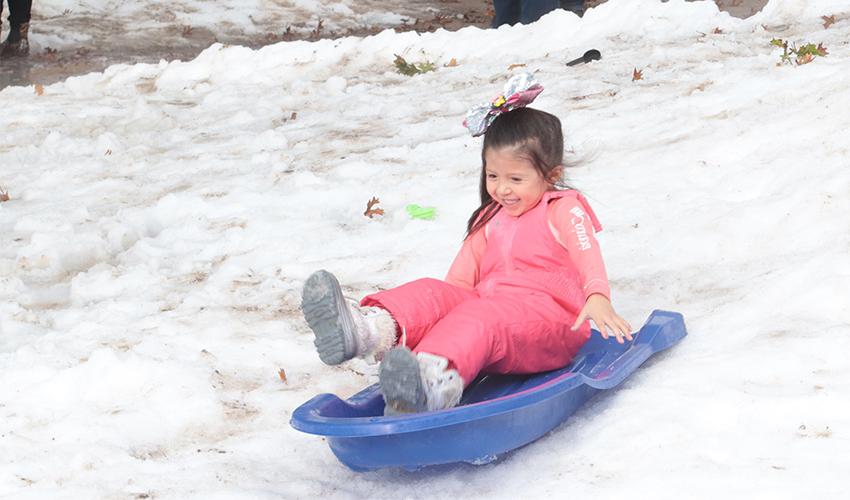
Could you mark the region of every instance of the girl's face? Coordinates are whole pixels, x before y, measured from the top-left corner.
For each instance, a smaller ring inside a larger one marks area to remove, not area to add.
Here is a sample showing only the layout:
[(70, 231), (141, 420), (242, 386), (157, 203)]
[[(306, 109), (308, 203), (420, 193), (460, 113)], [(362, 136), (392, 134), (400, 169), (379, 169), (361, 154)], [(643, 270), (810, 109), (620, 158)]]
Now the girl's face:
[(542, 176), (531, 161), (517, 155), (515, 149), (511, 148), (494, 149), (490, 148), (484, 152), (486, 164), (485, 171), (487, 192), (509, 215), (518, 216), (533, 208), (541, 199), (544, 193), (552, 188), (552, 183), (560, 174), (561, 167), (554, 168), (551, 182)]

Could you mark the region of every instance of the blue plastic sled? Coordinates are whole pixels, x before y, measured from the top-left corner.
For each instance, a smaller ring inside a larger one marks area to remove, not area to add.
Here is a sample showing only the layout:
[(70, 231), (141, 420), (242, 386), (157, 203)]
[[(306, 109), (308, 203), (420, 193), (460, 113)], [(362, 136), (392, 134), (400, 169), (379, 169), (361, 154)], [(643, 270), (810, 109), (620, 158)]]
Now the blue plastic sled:
[(327, 442), (339, 460), (353, 470), (362, 471), (388, 467), (401, 467), (412, 470), (431, 465), (461, 462), (484, 464), (495, 460), (498, 456), (536, 440), (565, 420), (598, 391), (615, 387), (652, 355), (673, 345), (687, 335), (682, 314), (655, 310), (630, 344), (619, 345), (613, 338), (605, 340), (595, 331), (569, 366), (559, 370), (529, 375), (487, 375), (479, 377), (468, 386), (458, 407), (447, 410), (389, 417), (383, 417), (384, 402), (375, 384), (344, 401), (331, 394), (320, 394), (296, 409), (290, 422), (293, 428), (308, 433), (327, 436)]

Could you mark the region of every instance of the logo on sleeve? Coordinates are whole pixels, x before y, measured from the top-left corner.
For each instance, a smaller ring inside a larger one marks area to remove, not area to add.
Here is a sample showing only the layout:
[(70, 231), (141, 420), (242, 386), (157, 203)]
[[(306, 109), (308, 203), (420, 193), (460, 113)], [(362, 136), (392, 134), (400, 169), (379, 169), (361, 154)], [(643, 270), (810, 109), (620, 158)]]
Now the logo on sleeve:
[(569, 211), (575, 216), (571, 219), (571, 223), (573, 226), (573, 231), (576, 235), (579, 248), (582, 250), (587, 250), (591, 248), (591, 244), (587, 232), (585, 225), (585, 221), (586, 215), (580, 207), (576, 206)]

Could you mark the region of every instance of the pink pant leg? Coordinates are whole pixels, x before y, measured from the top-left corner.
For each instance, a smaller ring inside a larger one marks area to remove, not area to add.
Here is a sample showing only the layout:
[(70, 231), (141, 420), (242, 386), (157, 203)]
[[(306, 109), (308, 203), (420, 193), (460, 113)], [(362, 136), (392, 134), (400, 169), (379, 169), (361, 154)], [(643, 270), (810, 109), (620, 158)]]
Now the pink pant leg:
[(467, 300), (479, 297), (475, 291), (458, 287), (437, 279), (425, 278), (408, 283), (395, 288), (383, 291), (364, 297), (361, 301), (362, 306), (379, 306), (389, 311), (399, 327), (399, 335), (403, 332), (406, 336), (406, 345), (412, 349), (416, 347), (433, 326), (458, 305)]
[(470, 299), (459, 304), (432, 328), (418, 344), (415, 351), (431, 353), (445, 357), (451, 361), (467, 385), (482, 371), (493, 373), (531, 373), (560, 368), (568, 364), (589, 337), (589, 328), (573, 332), (570, 328), (575, 318), (561, 307), (550, 296), (529, 292), (520, 294), (501, 294), (490, 297)]

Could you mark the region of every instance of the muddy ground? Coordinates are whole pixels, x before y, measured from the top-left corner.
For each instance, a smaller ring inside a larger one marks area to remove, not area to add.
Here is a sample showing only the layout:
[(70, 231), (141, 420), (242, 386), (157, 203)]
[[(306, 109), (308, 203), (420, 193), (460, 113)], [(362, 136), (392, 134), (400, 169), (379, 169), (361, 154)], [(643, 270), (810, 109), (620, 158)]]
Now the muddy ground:
[[(40, 25), (65, 31), (85, 33), (90, 36), (92, 41), (75, 47), (60, 49), (41, 47), (33, 51), (28, 58), (0, 60), (0, 89), (10, 85), (51, 84), (71, 76), (102, 70), (111, 65), (121, 63), (153, 63), (162, 60), (189, 60), (215, 42), (243, 45), (255, 48), (285, 40), (332, 38), (353, 35), (363, 36), (377, 32), (385, 28), (358, 28), (335, 31), (304, 24), (270, 26), (265, 33), (248, 35), (229, 33), (215, 33), (211, 30), (174, 25), (157, 32), (135, 34), (127, 28), (127, 20), (67, 15), (51, 17), (40, 17), (36, 7), (33, 13), (32, 30), (38, 33)], [(467, 26), (488, 27), (493, 13), (491, 0), (412, 0), (393, 4), (391, 11), (409, 18), (407, 23), (393, 28), (399, 30), (433, 31), (440, 28), (454, 30)], [(721, 9), (741, 18), (757, 13), (768, 0), (715, 0)], [(605, 0), (585, 0), (588, 8), (605, 2)], [(5, 24), (2, 34), (5, 39), (9, 27)]]

